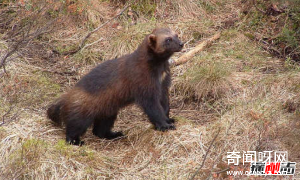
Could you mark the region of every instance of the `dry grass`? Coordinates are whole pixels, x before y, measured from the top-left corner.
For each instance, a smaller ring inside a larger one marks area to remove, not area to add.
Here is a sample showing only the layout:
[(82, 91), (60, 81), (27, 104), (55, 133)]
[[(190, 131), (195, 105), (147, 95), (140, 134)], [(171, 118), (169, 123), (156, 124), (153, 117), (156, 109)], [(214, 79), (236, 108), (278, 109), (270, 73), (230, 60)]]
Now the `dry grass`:
[[(272, 57), (235, 27), (224, 30), (220, 40), (185, 64), (172, 69), (173, 77), (173, 85), (171, 89), (171, 116), (175, 116), (177, 131), (156, 132), (143, 113), (136, 106), (128, 107), (120, 112), (115, 128), (124, 132), (127, 137), (113, 141), (97, 139), (89, 130), (84, 136), (85, 146), (78, 147), (65, 144), (65, 136), (64, 129), (54, 126), (45, 116), (45, 107), (64, 91), (74, 84), (83, 74), (100, 62), (133, 51), (146, 34), (157, 26), (168, 26), (176, 30), (181, 38), (187, 42), (184, 51), (188, 50), (201, 40), (211, 35), (222, 26), (222, 22), (238, 15), (239, 4), (235, 1), (166, 1), (147, 1), (131, 8), (137, 15), (131, 16), (126, 13), (90, 38), (88, 44), (102, 38), (104, 39), (72, 56), (57, 56), (51, 53), (47, 59), (24, 57), (17, 61), (12, 61), (7, 64), (8, 75), (0, 78), (0, 111), (1, 115), (7, 112), (15, 97), (20, 100), (5, 119), (6, 124), (0, 127), (0, 179), (189, 179), (200, 166), (213, 138), (220, 128), (220, 133), (214, 142), (202, 169), (194, 179), (255, 179), (247, 176), (230, 177), (224, 172), (218, 174), (214, 173), (229, 168), (233, 170), (248, 170), (249, 166), (238, 166), (228, 167), (226, 153), (230, 151), (252, 151), (277, 150), (289, 152), (289, 160), (299, 163), (300, 113), (300, 72), (298, 67), (290, 62), (282, 63), (279, 59)], [(122, 7), (116, 7), (119, 3), (88, 1), (81, 14), (67, 14), (61, 28), (52, 34), (43, 36), (41, 40), (48, 43), (57, 50), (63, 52), (76, 45), (89, 29), (112, 17)], [(18, 112), (22, 113), (13, 121), (8, 120)], [(0, 46), (6, 46), (5, 41), (0, 41)], [(299, 172), (296, 168), (296, 178), (300, 176)], [(148, 13), (154, 11), (154, 15)]]
[[(1, 134), (1, 148), (0, 152), (4, 152), (1, 157), (2, 163), (12, 168), (5, 168), (2, 174), (2, 178), (50, 179), (53, 178), (58, 179), (63, 178), (68, 179), (97, 178), (101, 178), (130, 179), (151, 178), (158, 179), (169, 174), (173, 174), (178, 179), (184, 179), (189, 175), (184, 172), (188, 169), (193, 170), (195, 165), (200, 163), (203, 153), (206, 148), (204, 144), (206, 143), (202, 138), (201, 132), (203, 131), (201, 127), (196, 127), (192, 125), (179, 121), (178, 131), (173, 131), (166, 133), (157, 132), (148, 123), (144, 121), (120, 119), (116, 128), (124, 127), (128, 129), (126, 138), (114, 141), (101, 140), (97, 139), (89, 132), (85, 135), (84, 139), (87, 145), (82, 147), (78, 147), (66, 145), (64, 140), (60, 140), (64, 134), (62, 130), (53, 126), (50, 122), (43, 117), (28, 115), (28, 117), (10, 125), (10, 129)], [(70, 176), (70, 173), (75, 173), (77, 176)], [(202, 151), (195, 151), (196, 147)], [(125, 116), (124, 111), (121, 116)], [(18, 129), (17, 133), (14, 129)]]

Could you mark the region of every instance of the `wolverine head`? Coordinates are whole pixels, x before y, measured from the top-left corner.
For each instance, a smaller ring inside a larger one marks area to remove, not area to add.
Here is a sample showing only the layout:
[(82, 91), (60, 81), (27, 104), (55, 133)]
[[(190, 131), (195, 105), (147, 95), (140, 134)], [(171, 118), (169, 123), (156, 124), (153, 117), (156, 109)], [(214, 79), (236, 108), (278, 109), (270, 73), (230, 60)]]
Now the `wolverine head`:
[(167, 28), (156, 28), (158, 29), (154, 29), (152, 33), (147, 37), (148, 39), (148, 44), (149, 46), (155, 53), (160, 54), (166, 54), (164, 53), (170, 54), (174, 54), (172, 53), (181, 51), (184, 45), (184, 43), (183, 42), (179, 40), (178, 35), (173, 31)]

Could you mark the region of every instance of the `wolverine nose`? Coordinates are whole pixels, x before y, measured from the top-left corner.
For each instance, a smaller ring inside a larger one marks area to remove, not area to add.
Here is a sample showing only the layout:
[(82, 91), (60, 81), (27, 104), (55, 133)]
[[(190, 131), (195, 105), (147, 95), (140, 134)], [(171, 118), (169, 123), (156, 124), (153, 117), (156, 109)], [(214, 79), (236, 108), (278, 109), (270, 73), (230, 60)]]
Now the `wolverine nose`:
[(183, 41), (182, 43), (181, 41), (179, 45), (181, 46), (179, 47), (181, 47), (185, 46), (184, 45)]

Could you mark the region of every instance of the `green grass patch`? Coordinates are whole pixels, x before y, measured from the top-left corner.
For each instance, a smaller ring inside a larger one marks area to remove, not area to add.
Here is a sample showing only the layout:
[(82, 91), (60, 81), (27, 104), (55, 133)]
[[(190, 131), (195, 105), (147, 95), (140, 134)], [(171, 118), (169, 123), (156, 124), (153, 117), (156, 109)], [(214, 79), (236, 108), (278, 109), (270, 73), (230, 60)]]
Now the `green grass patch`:
[(199, 56), (194, 59), (196, 61), (201, 61), (201, 59), (205, 59), (206, 62), (202, 64), (198, 64), (188, 69), (186, 73), (181, 77), (178, 84), (175, 84), (177, 89), (185, 98), (190, 99), (198, 100), (218, 99), (222, 97), (230, 88), (230, 84), (227, 79), (231, 73), (229, 67), (220, 62), (206, 60), (209, 58), (209, 55), (205, 57), (199, 57)]

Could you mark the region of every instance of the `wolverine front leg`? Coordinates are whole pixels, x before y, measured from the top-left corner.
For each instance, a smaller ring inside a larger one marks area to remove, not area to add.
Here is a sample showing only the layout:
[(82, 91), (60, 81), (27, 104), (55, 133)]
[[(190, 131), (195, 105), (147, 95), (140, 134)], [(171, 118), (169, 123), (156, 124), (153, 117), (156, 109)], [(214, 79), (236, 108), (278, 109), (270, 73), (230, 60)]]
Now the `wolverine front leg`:
[(164, 131), (171, 129), (175, 129), (175, 128), (174, 124), (172, 124), (168, 123), (169, 119), (165, 114), (163, 107), (162, 108), (161, 104), (158, 99), (149, 97), (147, 98), (144, 97), (144, 98), (139, 101), (138, 102), (138, 103), (142, 108), (149, 118), (149, 119), (153, 125), (154, 125), (157, 130)]
[(171, 124), (175, 122), (175, 120), (174, 119), (169, 117), (169, 110), (170, 112), (169, 103), (169, 95), (168, 90), (164, 92), (165, 91), (163, 91), (160, 103), (161, 103), (162, 109), (163, 107), (164, 112), (168, 119), (167, 118), (167, 123)]
[(160, 102), (162, 107), (163, 107), (165, 114), (167, 117), (168, 118), (167, 123), (169, 123), (170, 124), (175, 122), (174, 119), (169, 117), (169, 113), (170, 109), (169, 104), (169, 91), (170, 79), (170, 75), (168, 74), (165, 78), (162, 83), (162, 87), (161, 90), (162, 90), (161, 94), (161, 98)]

